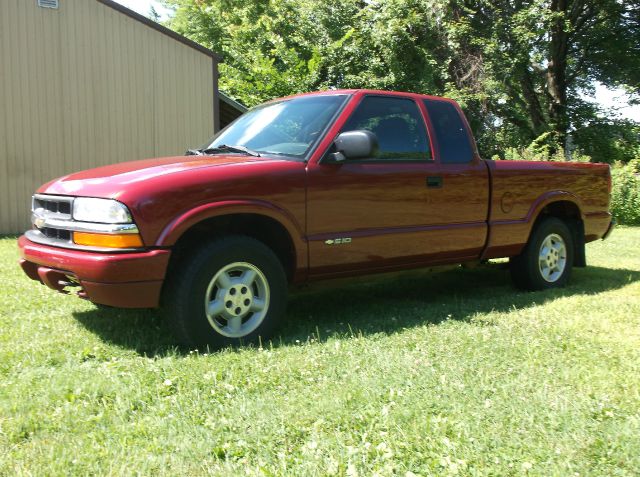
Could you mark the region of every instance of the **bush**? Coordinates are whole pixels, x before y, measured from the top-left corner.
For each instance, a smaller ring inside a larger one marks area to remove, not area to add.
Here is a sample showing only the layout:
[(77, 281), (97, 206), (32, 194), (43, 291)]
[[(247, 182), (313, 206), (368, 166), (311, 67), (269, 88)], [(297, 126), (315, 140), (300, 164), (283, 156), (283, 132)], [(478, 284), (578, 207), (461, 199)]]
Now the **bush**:
[[(563, 150), (559, 147), (553, 154), (549, 149), (539, 150), (530, 146), (524, 149), (508, 148), (504, 151), (504, 160), (541, 161), (560, 162), (567, 161)], [(591, 157), (583, 154), (578, 150), (571, 152), (571, 162), (592, 162)], [(492, 159), (497, 160), (502, 159), (496, 155)]]
[[(561, 162), (566, 160), (565, 152), (563, 148), (557, 140), (553, 132), (546, 132), (541, 135), (524, 148), (506, 148), (504, 152), (504, 160), (511, 160), (538, 161), (544, 161)], [(591, 162), (591, 157), (584, 154), (579, 150), (573, 150), (570, 155), (571, 162)]]
[(617, 164), (612, 168), (612, 175), (613, 185), (610, 210), (620, 224), (633, 225), (640, 225), (640, 159), (637, 159), (624, 166)]

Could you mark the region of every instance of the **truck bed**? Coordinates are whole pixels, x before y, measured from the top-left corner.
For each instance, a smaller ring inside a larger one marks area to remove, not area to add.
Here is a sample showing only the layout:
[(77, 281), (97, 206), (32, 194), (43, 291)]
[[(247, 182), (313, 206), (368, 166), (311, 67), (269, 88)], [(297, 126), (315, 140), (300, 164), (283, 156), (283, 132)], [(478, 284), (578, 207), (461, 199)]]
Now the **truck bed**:
[(523, 161), (485, 161), (490, 173), (491, 190), (489, 222), (489, 237), (483, 258), (493, 258), (518, 255), (526, 243), (535, 219), (549, 207), (565, 209), (568, 213), (583, 221), (585, 242), (589, 242), (603, 237), (611, 221), (609, 210), (610, 170), (607, 164)]

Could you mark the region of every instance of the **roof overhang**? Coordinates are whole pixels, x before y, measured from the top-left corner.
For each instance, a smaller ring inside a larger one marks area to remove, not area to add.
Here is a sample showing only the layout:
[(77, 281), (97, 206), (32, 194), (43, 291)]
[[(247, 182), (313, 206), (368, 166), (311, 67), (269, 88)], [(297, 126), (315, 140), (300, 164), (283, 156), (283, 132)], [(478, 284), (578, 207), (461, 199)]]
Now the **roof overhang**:
[(232, 107), (244, 113), (244, 112), (248, 111), (249, 108), (248, 108), (242, 104), (235, 100), (230, 97), (222, 91), (219, 91), (219, 99), (227, 104)]
[(144, 24), (149, 27), (158, 31), (206, 55), (211, 57), (215, 61), (220, 63), (223, 59), (221, 55), (185, 37), (162, 25), (122, 5), (111, 0), (96, 0), (99, 2)]

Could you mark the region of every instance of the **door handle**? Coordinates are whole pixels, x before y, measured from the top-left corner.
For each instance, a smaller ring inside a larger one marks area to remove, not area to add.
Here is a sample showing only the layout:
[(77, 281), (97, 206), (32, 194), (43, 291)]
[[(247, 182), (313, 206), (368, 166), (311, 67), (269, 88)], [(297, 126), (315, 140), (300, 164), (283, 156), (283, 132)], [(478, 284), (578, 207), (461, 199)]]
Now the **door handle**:
[(426, 180), (426, 184), (428, 188), (441, 188), (443, 184), (443, 180), (441, 176), (428, 176)]

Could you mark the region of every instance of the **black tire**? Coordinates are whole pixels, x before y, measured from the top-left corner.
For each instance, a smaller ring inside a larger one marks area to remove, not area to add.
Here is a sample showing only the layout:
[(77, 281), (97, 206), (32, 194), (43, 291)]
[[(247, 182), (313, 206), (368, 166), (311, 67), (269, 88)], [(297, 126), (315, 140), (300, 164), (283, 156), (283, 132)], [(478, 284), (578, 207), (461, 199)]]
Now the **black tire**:
[[(169, 325), (180, 344), (189, 348), (208, 349), (212, 350), (267, 340), (276, 328), (285, 312), (287, 297), (287, 280), (282, 264), (272, 250), (262, 243), (250, 237), (236, 235), (223, 237), (207, 244), (185, 258), (177, 265), (168, 279), (163, 292), (163, 305)], [(207, 313), (205, 302), (223, 307), (220, 311)], [(255, 280), (246, 285), (240, 281), (252, 273), (256, 274)], [(224, 288), (220, 283), (224, 276), (234, 282)], [(251, 311), (260, 303), (267, 304), (259, 311)], [(232, 329), (236, 319), (240, 320), (240, 328)]]
[[(514, 284), (519, 288), (527, 290), (541, 290), (565, 286), (570, 277), (574, 260), (574, 241), (570, 229), (564, 221), (554, 217), (546, 217), (539, 221), (532, 233), (527, 244), (520, 255), (510, 259), (510, 270)], [(542, 246), (551, 242), (557, 249), (545, 254)]]

